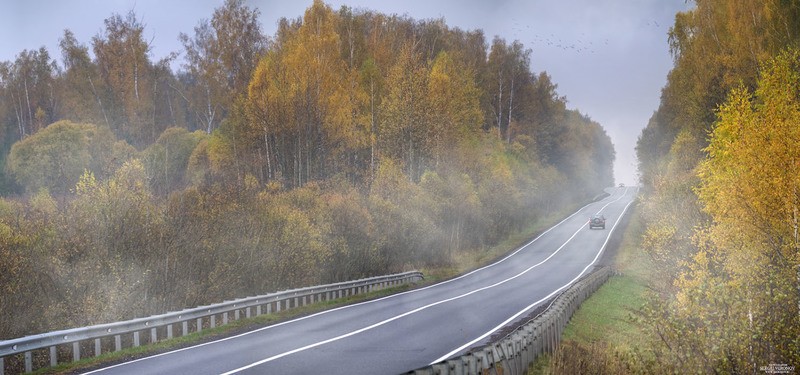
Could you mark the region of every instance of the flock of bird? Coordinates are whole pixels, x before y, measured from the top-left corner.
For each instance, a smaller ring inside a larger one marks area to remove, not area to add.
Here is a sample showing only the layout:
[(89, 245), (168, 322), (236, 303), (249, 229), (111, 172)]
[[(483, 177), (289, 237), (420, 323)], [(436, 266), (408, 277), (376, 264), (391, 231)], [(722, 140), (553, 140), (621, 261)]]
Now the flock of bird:
[[(533, 45), (546, 46), (550, 48), (557, 48), (569, 52), (594, 54), (600, 49), (609, 45), (609, 38), (598, 41), (588, 40), (586, 33), (581, 33), (581, 38), (577, 40), (565, 40), (558, 38), (552, 33), (548, 35), (536, 34), (531, 35), (532, 31), (531, 25), (521, 25), (512, 18), (513, 25), (512, 29), (515, 39), (520, 39), (519, 36), (524, 36), (527, 41)], [(646, 26), (660, 28), (660, 24), (657, 21), (654, 20), (646, 22)]]

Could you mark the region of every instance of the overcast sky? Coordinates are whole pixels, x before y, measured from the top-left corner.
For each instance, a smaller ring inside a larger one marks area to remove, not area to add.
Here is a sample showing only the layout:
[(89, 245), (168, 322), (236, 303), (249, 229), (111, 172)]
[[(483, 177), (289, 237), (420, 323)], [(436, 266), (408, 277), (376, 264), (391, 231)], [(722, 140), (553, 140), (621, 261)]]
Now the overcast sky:
[[(533, 72), (546, 71), (557, 85), (559, 94), (567, 98), (569, 108), (577, 109), (602, 125), (614, 142), (617, 155), (615, 174), (617, 182), (632, 184), (636, 181), (635, 143), (642, 129), (658, 106), (660, 93), (673, 62), (668, 50), (667, 34), (676, 12), (689, 9), (694, 5), (683, 0), (502, 0), (496, 1), (458, 0), (329, 0), (325, 2), (337, 10), (342, 5), (375, 10), (383, 13), (408, 15), (416, 19), (444, 18), (449, 26), (466, 30), (483, 29), (488, 43), (496, 35), (509, 41), (518, 40), (532, 50), (531, 63)], [(104, 19), (115, 13), (124, 14), (133, 9), (146, 26), (146, 36), (153, 41), (152, 59), (156, 61), (173, 51), (181, 52), (178, 34), (183, 32), (191, 35), (199, 20), (208, 19), (224, 0), (0, 0), (0, 61), (13, 61), (20, 51), (45, 46), (53, 58), (60, 60), (58, 41), (66, 28), (72, 30), (79, 42), (89, 45), (92, 37), (101, 31)], [(269, 35), (274, 35), (277, 21), (282, 17), (300, 17), (313, 0), (246, 0), (248, 6), (260, 8), (263, 30)]]

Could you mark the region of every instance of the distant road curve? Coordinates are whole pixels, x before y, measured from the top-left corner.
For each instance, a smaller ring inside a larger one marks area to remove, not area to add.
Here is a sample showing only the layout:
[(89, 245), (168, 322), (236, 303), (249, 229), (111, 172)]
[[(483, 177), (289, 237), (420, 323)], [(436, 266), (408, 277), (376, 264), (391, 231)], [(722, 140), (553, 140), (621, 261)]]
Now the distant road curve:
[[(608, 197), (583, 207), (530, 242), (496, 262), (448, 281), (374, 300), (325, 311), (219, 340), (90, 371), (85, 374), (399, 374), (461, 354), (469, 348), (483, 344), (495, 331), (524, 317), (532, 310), (588, 272), (601, 255), (616, 225), (637, 194), (637, 188), (612, 188)], [(601, 212), (607, 219), (607, 230), (590, 230), (587, 225), (589, 216)]]

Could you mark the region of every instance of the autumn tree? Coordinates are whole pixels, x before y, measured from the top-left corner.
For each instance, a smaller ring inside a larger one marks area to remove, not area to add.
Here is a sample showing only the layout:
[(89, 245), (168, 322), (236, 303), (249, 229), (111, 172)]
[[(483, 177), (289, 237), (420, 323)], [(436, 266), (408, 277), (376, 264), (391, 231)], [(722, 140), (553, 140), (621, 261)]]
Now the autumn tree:
[(203, 131), (188, 132), (185, 128), (172, 127), (166, 130), (160, 135), (156, 142), (143, 151), (142, 159), (148, 173), (151, 188), (156, 194), (165, 195), (174, 190), (185, 186), (188, 182), (185, 177), (190, 158), (199, 143), (208, 137)]
[(489, 85), (488, 90), (490, 97), (491, 122), (497, 130), (498, 137), (510, 143), (513, 135), (512, 125), (519, 116), (520, 103), (524, 103), (526, 98), (520, 98), (520, 94), (529, 87), (531, 77), (530, 66), (530, 50), (524, 48), (520, 42), (516, 41), (508, 45), (504, 39), (495, 37), (491, 46), (487, 64), (486, 79)]
[(99, 76), (97, 67), (90, 58), (88, 47), (80, 43), (70, 30), (65, 30), (59, 44), (61, 50), (64, 73), (62, 77), (63, 112), (66, 118), (78, 122), (86, 122), (105, 125), (110, 128), (111, 124), (101, 94), (106, 91), (100, 86), (104, 83)]
[(89, 170), (103, 176), (114, 170), (133, 153), (125, 143), (117, 143), (112, 133), (107, 128), (90, 124), (78, 124), (67, 121), (61, 121), (51, 125), (39, 132), (15, 144), (9, 155), (8, 167), (10, 172), (27, 191), (34, 192), (41, 188), (46, 188), (59, 194), (65, 194), (72, 190), (85, 170)]
[(195, 27), (193, 36), (181, 33), (179, 38), (186, 50), (184, 67), (191, 80), (187, 82), (185, 90), (179, 89), (179, 94), (183, 96), (195, 118), (207, 133), (217, 128), (222, 120), (227, 116), (235, 98), (245, 93), (252, 74), (260, 59), (266, 51), (268, 40), (262, 33), (258, 18), (260, 14), (259, 9), (251, 9), (245, 5), (243, 0), (226, 0), (223, 6), (215, 10), (210, 21), (205, 19)]
[[(660, 105), (641, 135), (636, 149), (647, 194), (642, 205), (646, 229), (643, 244), (659, 265), (659, 276), (651, 286), (658, 296), (649, 305), (649, 322), (657, 328), (663, 344), (655, 347), (666, 365), (682, 369), (725, 372), (753, 372), (759, 367), (754, 362), (767, 363), (778, 357), (797, 362), (790, 353), (796, 353), (797, 343), (782, 334), (793, 330), (774, 327), (795, 327), (797, 313), (786, 306), (795, 304), (796, 292), (787, 294), (797, 276), (785, 268), (793, 265), (785, 252), (794, 242), (790, 199), (782, 186), (791, 185), (777, 170), (791, 171), (792, 152), (780, 141), (795, 142), (784, 124), (792, 116), (792, 91), (782, 85), (797, 79), (787, 71), (797, 68), (793, 52), (772, 61), (786, 47), (796, 45), (800, 11), (796, 4), (778, 1), (715, 2), (698, 0), (694, 9), (678, 14), (668, 36), (675, 63), (662, 94)], [(730, 327), (722, 331), (711, 328), (721, 326)], [(776, 309), (775, 302), (787, 304)], [(691, 330), (695, 335), (681, 334)]]
[(115, 14), (105, 20), (105, 29), (91, 40), (98, 68), (106, 90), (104, 94), (108, 99), (107, 103), (111, 120), (111, 127), (117, 136), (137, 145), (143, 145), (155, 139), (147, 137), (149, 127), (157, 126), (150, 121), (155, 104), (152, 93), (148, 88), (153, 86), (152, 64), (148, 57), (151, 47), (144, 34), (145, 25), (139, 20), (134, 12), (130, 11), (125, 17)]
[(760, 2), (756, 1), (725, 1), (721, 3), (701, 0), (693, 10), (677, 14), (669, 33), (669, 41), (675, 64), (668, 76), (668, 81), (662, 93), (659, 109), (643, 131), (636, 150), (645, 182), (652, 178), (650, 174), (659, 160), (669, 152), (670, 145), (680, 131), (687, 130), (700, 141), (699, 147), (705, 147), (705, 136), (715, 119), (714, 111), (725, 99), (728, 93), (742, 83), (752, 89), (755, 85), (759, 62), (771, 56), (775, 56), (786, 46), (796, 44), (800, 9), (796, 4), (773, 0)]
[(414, 49), (410, 44), (405, 46), (399, 51), (398, 60), (395, 65), (390, 68), (385, 84), (387, 88), (385, 95), (381, 102), (382, 121), (378, 124), (378, 153), (402, 162), (407, 175), (413, 179), (418, 179), (423, 171), (424, 161), (430, 154), (425, 148), (425, 138), (430, 124), (428, 117), (430, 113), (427, 100), (427, 85), (428, 71), (419, 54)]
[(53, 94), (54, 77), (56, 70), (55, 63), (50, 58), (48, 51), (44, 47), (33, 51), (24, 50), (18, 55), (14, 63), (6, 66), (0, 70), (6, 98), (10, 104), (17, 132), (17, 139), (21, 139), (37, 131), (53, 121), (56, 117), (57, 99)]
[(339, 48), (340, 39), (336, 30), (337, 16), (329, 7), (318, 1), (307, 10), (301, 26), (289, 37), (280, 39), (280, 48), (269, 53), (260, 63), (249, 88), (248, 105), (250, 128), (246, 133), (252, 138), (258, 137), (264, 141), (258, 146), (258, 152), (266, 155), (266, 165), (270, 176), (274, 175), (272, 161), (284, 177), (294, 185), (301, 185), (308, 181), (327, 176), (334, 171), (345, 170), (352, 174), (356, 171), (355, 156), (369, 146), (369, 119), (364, 114), (367, 98), (360, 85), (358, 69), (349, 69), (341, 56)]
[[(800, 255), (797, 231), (800, 220), (798, 191), (800, 171), (800, 130), (796, 125), (800, 119), (800, 53), (794, 50), (783, 54), (765, 64), (753, 95), (745, 89), (734, 90), (721, 108), (707, 150), (709, 157), (700, 167), (702, 183), (698, 196), (714, 222), (702, 236), (712, 247), (698, 254), (695, 267), (685, 274), (678, 300), (706, 292), (703, 283), (707, 278), (718, 282), (724, 295), (707, 308), (728, 313), (717, 316), (725, 321), (729, 337), (705, 337), (721, 349), (714, 357), (724, 369), (752, 371), (758, 368), (762, 362), (778, 359), (782, 363), (796, 363), (799, 359), (800, 339)], [(710, 315), (704, 324), (714, 324), (715, 316)], [(709, 258), (708, 265), (699, 258), (706, 253)], [(685, 309), (690, 312), (695, 306), (689, 305)]]
[(76, 199), (72, 201), (67, 215), (75, 224), (63, 234), (70, 234), (63, 249), (72, 262), (60, 269), (62, 279), (73, 279), (73, 283), (64, 285), (66, 293), (81, 301), (84, 322), (112, 321), (120, 317), (129, 318), (143, 314), (153, 306), (162, 304), (159, 297), (153, 290), (156, 284), (148, 281), (160, 270), (163, 220), (148, 188), (146, 172), (142, 163), (135, 159), (124, 163), (108, 180), (99, 180), (90, 172), (84, 173), (76, 185)]
[[(431, 150), (434, 168), (438, 167), (440, 162), (449, 155), (454, 155), (456, 149), (462, 146), (461, 142), (470, 138), (474, 138), (481, 127), (484, 120), (480, 105), (480, 91), (474, 80), (475, 73), (462, 63), (460, 58), (453, 58), (448, 52), (441, 52), (434, 61), (427, 82), (427, 90), (426, 95), (430, 108), (429, 125), (425, 137), (426, 149)], [(448, 163), (452, 160), (443, 160)]]

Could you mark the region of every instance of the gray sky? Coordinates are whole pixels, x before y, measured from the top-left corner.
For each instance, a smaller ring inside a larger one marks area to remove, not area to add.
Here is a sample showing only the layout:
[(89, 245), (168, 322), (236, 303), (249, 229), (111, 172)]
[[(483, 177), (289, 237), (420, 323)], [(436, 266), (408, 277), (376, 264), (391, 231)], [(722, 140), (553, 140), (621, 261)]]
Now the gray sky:
[[(658, 106), (660, 93), (673, 62), (668, 52), (667, 33), (674, 20), (675, 13), (693, 7), (684, 0), (508, 0), (490, 1), (468, 0), (329, 0), (325, 2), (337, 10), (342, 5), (370, 9), (389, 14), (406, 14), (416, 19), (444, 17), (448, 25), (466, 30), (482, 29), (489, 43), (496, 34), (508, 41), (518, 40), (532, 50), (531, 62), (533, 72), (546, 71), (557, 85), (559, 94), (567, 98), (569, 108), (577, 109), (602, 125), (614, 142), (617, 154), (615, 173), (616, 181), (632, 184), (636, 181), (635, 143), (642, 129)], [(157, 60), (174, 51), (182, 51), (177, 35), (183, 32), (191, 35), (199, 20), (211, 17), (214, 9), (222, 4), (221, 0), (0, 0), (0, 61), (14, 60), (19, 51), (45, 46), (53, 58), (61, 60), (57, 42), (67, 28), (73, 31), (79, 42), (89, 45), (91, 38), (103, 29), (103, 20), (115, 12), (122, 14), (133, 8), (146, 26), (146, 36), (153, 41), (152, 59)], [(260, 8), (263, 30), (269, 35), (274, 35), (277, 21), (282, 17), (294, 18), (302, 15), (312, 1), (246, 0), (248, 6)]]

